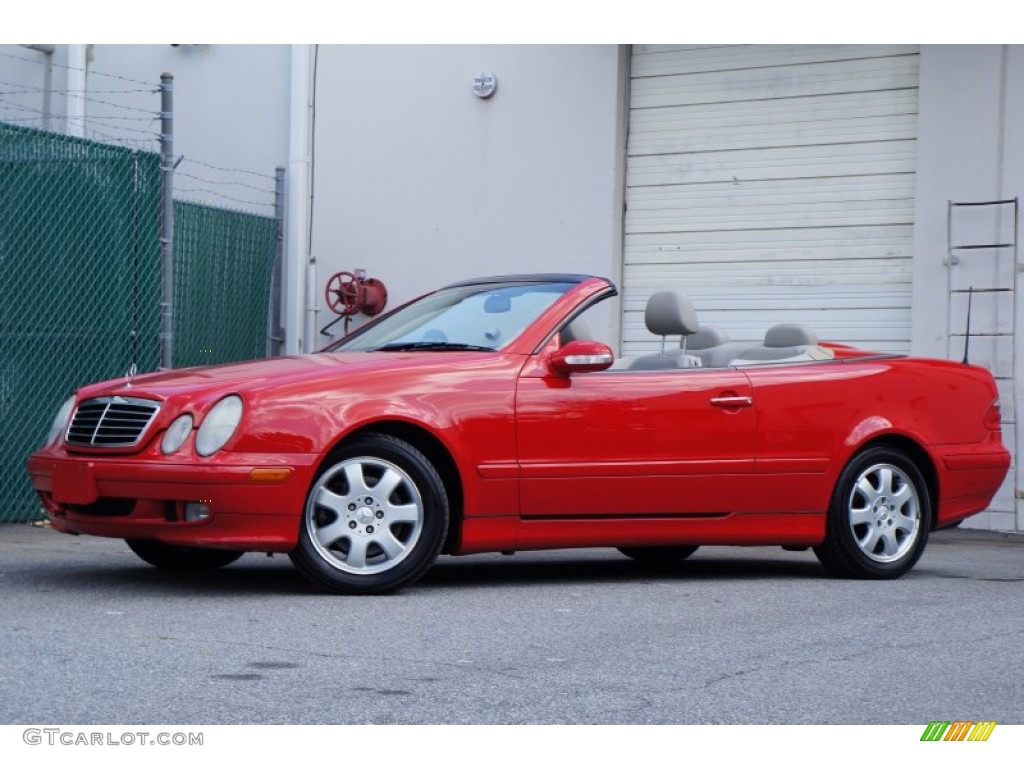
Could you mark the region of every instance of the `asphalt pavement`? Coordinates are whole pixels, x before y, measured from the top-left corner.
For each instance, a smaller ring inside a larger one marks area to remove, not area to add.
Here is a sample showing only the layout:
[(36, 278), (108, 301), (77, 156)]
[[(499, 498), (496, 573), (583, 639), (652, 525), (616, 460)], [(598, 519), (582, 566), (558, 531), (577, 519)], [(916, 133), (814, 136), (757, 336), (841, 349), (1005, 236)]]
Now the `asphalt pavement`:
[(917, 568), (899, 581), (844, 581), (827, 576), (810, 552), (794, 553), (775, 548), (707, 547), (679, 566), (661, 569), (635, 563), (608, 549), (442, 558), (423, 581), (394, 596), (342, 597), (319, 594), (300, 577), (286, 557), (249, 554), (221, 571), (203, 575), (166, 574), (142, 563), (118, 540), (69, 536), (29, 525), (2, 525), (0, 537), (0, 723), (229, 724), (233, 723), (618, 724), (915, 724), (958, 719), (1024, 723), (1024, 536), (955, 530), (934, 534)]

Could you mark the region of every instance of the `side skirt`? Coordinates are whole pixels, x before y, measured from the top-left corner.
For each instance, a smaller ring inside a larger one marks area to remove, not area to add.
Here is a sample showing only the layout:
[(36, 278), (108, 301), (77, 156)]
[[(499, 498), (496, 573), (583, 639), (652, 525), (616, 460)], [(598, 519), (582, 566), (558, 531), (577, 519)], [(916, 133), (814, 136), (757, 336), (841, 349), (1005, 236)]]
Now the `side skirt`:
[(784, 546), (813, 546), (822, 542), (825, 535), (825, 514), (814, 513), (733, 514), (698, 517), (554, 518), (524, 520), (516, 517), (470, 518), (464, 520), (461, 545), (455, 554), (467, 554), (484, 552), (570, 548), (681, 545)]

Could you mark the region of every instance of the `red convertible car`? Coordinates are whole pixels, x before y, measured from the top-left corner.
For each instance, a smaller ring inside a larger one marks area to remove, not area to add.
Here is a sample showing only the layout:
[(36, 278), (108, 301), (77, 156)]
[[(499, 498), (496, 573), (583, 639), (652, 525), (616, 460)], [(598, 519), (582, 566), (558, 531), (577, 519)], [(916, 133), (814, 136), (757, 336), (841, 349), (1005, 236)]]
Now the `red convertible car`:
[(575, 547), (612, 547), (637, 560), (671, 564), (705, 545), (775, 545), (813, 549), (829, 572), (852, 578), (894, 578), (913, 568), (931, 532), (986, 509), (1008, 469), (995, 382), (985, 369), (960, 363), (873, 353), (817, 340), (812, 330), (792, 323), (767, 328), (762, 344), (735, 342), (714, 328), (701, 327), (686, 295), (666, 290), (651, 297), (644, 317), (659, 351), (616, 361), (609, 346), (589, 337), (584, 314), (617, 291), (611, 282), (592, 276), (556, 274), (496, 277), (451, 284), (380, 317), (316, 354), (162, 372), (86, 386), (61, 406), (45, 444), (26, 463), (53, 527), (65, 532), (123, 538), (144, 561), (169, 569), (216, 568), (250, 551), (287, 553), (306, 576), (328, 591), (371, 594), (395, 589), (419, 579), (439, 555)]

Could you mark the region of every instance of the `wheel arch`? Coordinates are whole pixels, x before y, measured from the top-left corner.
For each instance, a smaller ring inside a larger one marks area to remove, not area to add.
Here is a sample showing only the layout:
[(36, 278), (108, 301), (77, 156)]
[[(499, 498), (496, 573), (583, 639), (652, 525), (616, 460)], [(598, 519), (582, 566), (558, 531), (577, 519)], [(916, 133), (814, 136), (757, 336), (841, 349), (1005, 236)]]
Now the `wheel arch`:
[(924, 478), (927, 488), (930, 504), (930, 513), (929, 528), (934, 530), (938, 517), (939, 482), (937, 470), (933, 459), (923, 446), (912, 438), (898, 433), (886, 433), (872, 438), (857, 447), (847, 459), (847, 463), (866, 450), (877, 447), (886, 447), (899, 450), (908, 456), (914, 463)]
[(326, 454), (325, 461), (336, 451), (352, 439), (369, 434), (385, 434), (405, 441), (421, 452), (433, 465), (440, 476), (448, 498), (449, 506), (448, 530), (442, 549), (443, 554), (455, 550), (460, 540), (464, 493), (458, 466), (449, 450), (440, 439), (426, 428), (412, 423), (398, 420), (385, 420), (363, 424), (355, 430), (346, 434), (334, 444)]

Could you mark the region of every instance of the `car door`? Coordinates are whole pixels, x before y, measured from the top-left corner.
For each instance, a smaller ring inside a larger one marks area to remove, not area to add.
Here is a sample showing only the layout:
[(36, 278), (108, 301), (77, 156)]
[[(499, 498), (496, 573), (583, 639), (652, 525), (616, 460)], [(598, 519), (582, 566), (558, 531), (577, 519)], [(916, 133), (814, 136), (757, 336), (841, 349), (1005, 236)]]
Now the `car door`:
[(517, 385), (516, 402), (517, 455), (520, 467), (520, 504), (523, 517), (635, 516), (717, 514), (751, 509), (753, 503), (746, 488), (746, 479), (752, 474), (756, 408), (746, 376), (734, 369), (688, 369), (664, 371), (612, 370), (568, 376), (555, 376), (538, 360), (524, 368)]
[(758, 404), (758, 432), (755, 447), (755, 469), (751, 487), (763, 500), (762, 511), (784, 513), (823, 513), (828, 507), (835, 480), (849, 451), (848, 442), (855, 442), (860, 433), (877, 429), (884, 421), (873, 410), (878, 398), (870, 395), (878, 387), (877, 376), (885, 368), (877, 362), (861, 363), (837, 363), (834, 359), (794, 364), (767, 363), (743, 368)]

